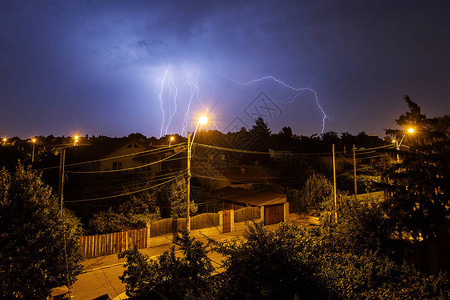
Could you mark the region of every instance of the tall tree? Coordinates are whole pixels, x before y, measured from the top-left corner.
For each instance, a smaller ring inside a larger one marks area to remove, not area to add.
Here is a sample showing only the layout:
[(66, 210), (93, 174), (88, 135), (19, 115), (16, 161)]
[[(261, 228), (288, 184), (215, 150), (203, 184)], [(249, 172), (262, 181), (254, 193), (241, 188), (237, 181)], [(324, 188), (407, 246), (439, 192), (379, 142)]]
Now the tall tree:
[[(402, 159), (400, 163), (395, 164), (383, 174), (384, 187), (389, 197), (385, 204), (389, 217), (396, 221), (397, 227), (397, 234), (402, 235), (406, 233), (417, 240), (430, 238), (435, 236), (439, 227), (445, 223), (449, 216), (448, 206), (450, 195), (450, 145), (447, 132), (448, 128), (437, 126), (438, 122), (434, 119), (428, 119), (421, 111), (420, 107), (405, 95), (405, 100), (408, 106), (409, 110), (398, 118), (395, 122), (403, 129), (391, 130), (385, 132), (403, 141), (403, 145), (410, 148), (404, 151), (397, 151)], [(414, 128), (414, 133), (407, 132), (408, 128)]]
[(253, 135), (255, 139), (255, 144), (254, 142), (253, 147), (255, 150), (262, 151), (266, 151), (268, 150), (268, 146), (270, 135), (271, 135), (271, 131), (267, 124), (262, 117), (258, 117), (255, 121), (255, 123), (250, 131)]
[(39, 176), (19, 164), (14, 175), (10, 175), (5, 169), (0, 170), (0, 296), (4, 299), (42, 299), (48, 296), (52, 288), (73, 283), (76, 275), (80, 273), (81, 267), (78, 263), (81, 258), (78, 247), (81, 228), (77, 219), (67, 212), (61, 215), (57, 199), (52, 193), (51, 188), (45, 185)]

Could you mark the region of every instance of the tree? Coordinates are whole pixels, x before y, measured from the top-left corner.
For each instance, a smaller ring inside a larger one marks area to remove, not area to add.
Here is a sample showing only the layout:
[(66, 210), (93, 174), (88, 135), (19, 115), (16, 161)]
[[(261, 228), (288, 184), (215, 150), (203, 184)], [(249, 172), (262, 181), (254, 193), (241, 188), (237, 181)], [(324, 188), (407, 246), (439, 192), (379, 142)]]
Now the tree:
[(16, 168), (16, 172), (12, 176), (4, 169), (0, 170), (0, 294), (3, 299), (41, 299), (47, 297), (52, 288), (73, 283), (81, 270), (79, 263), (81, 257), (78, 246), (81, 233), (81, 228), (78, 220), (66, 210), (62, 216), (57, 199), (52, 193), (51, 188), (44, 184), (38, 175), (19, 164)]
[(250, 131), (253, 135), (255, 140), (255, 142), (253, 146), (255, 150), (262, 151), (267, 151), (268, 147), (269, 139), (271, 134), (271, 130), (269, 128), (267, 124), (262, 117), (258, 117), (255, 121), (255, 123)]
[[(439, 227), (445, 223), (449, 216), (448, 206), (450, 195), (450, 141), (448, 137), (448, 129), (441, 125), (448, 116), (442, 118), (442, 122), (437, 119), (428, 119), (421, 111), (420, 107), (405, 95), (405, 100), (410, 110), (397, 119), (396, 123), (404, 129), (397, 130), (387, 130), (386, 133), (404, 141), (403, 145), (410, 147), (405, 151), (397, 152), (402, 159), (400, 163), (395, 164), (383, 173), (383, 187), (389, 197), (385, 204), (387, 215), (394, 220), (397, 225), (396, 232), (398, 236), (408, 235), (417, 241), (435, 237)], [(405, 131), (410, 127), (414, 128), (414, 133), (409, 134)]]
[(332, 197), (333, 193), (333, 187), (330, 181), (326, 177), (321, 174), (313, 173), (306, 182), (302, 190), (302, 202), (298, 204), (299, 209), (305, 211), (315, 209), (324, 209), (331, 210)]
[(125, 202), (116, 209), (111, 208), (110, 206), (108, 210), (96, 213), (89, 222), (89, 226), (92, 231), (96, 233), (105, 233), (116, 232), (133, 228), (141, 228), (146, 226), (146, 224), (161, 219), (160, 210), (156, 203), (155, 193), (147, 191), (147, 192), (136, 194), (126, 198)]
[(171, 247), (169, 251), (165, 251), (156, 261), (141, 253), (137, 249), (129, 250), (119, 254), (119, 258), (126, 258), (128, 262), (124, 265), (126, 269), (120, 278), (126, 285), (126, 294), (133, 299), (205, 299), (209, 299), (211, 283), (211, 274), (215, 270), (207, 256), (208, 251), (202, 242), (192, 239), (186, 231), (181, 234), (176, 236), (174, 242), (180, 246), (183, 256), (178, 258), (175, 254), (175, 248)]
[[(185, 178), (181, 178), (174, 181), (170, 183), (168, 193), (168, 198), (170, 205), (171, 217), (186, 217), (186, 206), (187, 190), (187, 186)], [(198, 211), (198, 207), (191, 198), (190, 209), (190, 214), (194, 214)]]
[(270, 137), (271, 131), (268, 126), (267, 124), (262, 117), (258, 117), (255, 121), (255, 123), (252, 127), (251, 131), (257, 136), (261, 138), (266, 138)]
[(317, 299), (326, 299), (327, 293), (321, 287), (321, 283), (315, 280), (313, 265), (303, 259), (302, 254), (306, 246), (303, 239), (299, 239), (299, 229), (281, 225), (276, 232), (265, 229), (262, 224), (255, 224), (248, 227), (244, 233), (244, 241), (232, 241), (220, 242), (210, 241), (213, 243), (212, 250), (224, 255), (223, 265), (224, 271), (217, 275), (219, 290), (216, 299), (293, 299), (297, 297)]

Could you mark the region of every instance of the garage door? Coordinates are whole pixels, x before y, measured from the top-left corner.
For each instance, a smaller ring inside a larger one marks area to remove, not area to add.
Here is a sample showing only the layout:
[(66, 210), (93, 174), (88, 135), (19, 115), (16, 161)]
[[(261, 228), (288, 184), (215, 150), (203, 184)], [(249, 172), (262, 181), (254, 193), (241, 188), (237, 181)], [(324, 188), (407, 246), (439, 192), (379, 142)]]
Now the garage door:
[(264, 225), (267, 225), (279, 223), (284, 221), (284, 204), (282, 203), (283, 204), (278, 204), (266, 206), (264, 206)]

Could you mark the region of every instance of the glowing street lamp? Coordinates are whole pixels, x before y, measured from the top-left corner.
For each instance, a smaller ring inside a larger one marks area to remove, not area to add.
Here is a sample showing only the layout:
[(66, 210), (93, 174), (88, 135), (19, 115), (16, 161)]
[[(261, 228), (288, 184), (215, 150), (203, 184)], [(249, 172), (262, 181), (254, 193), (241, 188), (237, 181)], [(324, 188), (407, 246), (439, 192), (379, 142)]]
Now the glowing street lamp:
[(189, 233), (190, 231), (190, 190), (191, 168), (191, 151), (194, 139), (197, 131), (200, 125), (204, 125), (206, 124), (208, 120), (206, 116), (202, 115), (199, 119), (197, 123), (196, 128), (193, 135), (192, 142), (191, 140), (191, 136), (190, 132), (188, 132), (187, 155), (187, 198), (186, 217), (186, 229)]
[(208, 120), (206, 116), (204, 115), (202, 115), (199, 119), (199, 124), (204, 125), (206, 124)]
[(174, 140), (176, 138), (174, 136), (170, 136), (169, 141), (169, 148), (171, 144)]
[[(403, 135), (399, 143), (397, 139), (396, 141), (395, 139), (392, 141), (396, 143), (396, 147), (397, 151), (400, 151), (400, 147), (406, 135), (406, 133), (404, 134)], [(411, 127), (407, 129), (407, 133), (412, 134), (415, 132), (415, 129)], [(400, 162), (399, 155), (398, 153), (397, 155), (397, 163), (399, 163)]]
[(77, 135), (75, 135), (74, 140), (74, 146), (76, 146), (79, 140), (79, 136)]
[(7, 146), (6, 145), (7, 138), (3, 138), (2, 140), (3, 142), (3, 146)]

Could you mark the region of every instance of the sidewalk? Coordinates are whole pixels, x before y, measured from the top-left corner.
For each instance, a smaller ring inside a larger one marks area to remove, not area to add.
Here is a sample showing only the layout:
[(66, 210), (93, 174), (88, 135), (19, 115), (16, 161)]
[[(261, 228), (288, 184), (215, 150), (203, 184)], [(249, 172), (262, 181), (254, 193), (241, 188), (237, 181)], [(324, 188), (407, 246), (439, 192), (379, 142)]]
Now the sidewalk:
[[(98, 257), (84, 260), (82, 263), (83, 265), (84, 273), (101, 268), (107, 268), (107, 267), (125, 263), (126, 259), (119, 259), (117, 254), (112, 254), (106, 256)], [(164, 251), (169, 250), (170, 247), (176, 245), (168, 240), (168, 244), (163, 245), (149, 248), (145, 248), (139, 249), (140, 252), (151, 257), (161, 255)], [(209, 235), (206, 237), (214, 239), (218, 241), (241, 237), (244, 230), (239, 230), (237, 231), (228, 233)], [(207, 243), (207, 239), (203, 237), (195, 237), (195, 239), (204, 243)], [(270, 225), (268, 226), (274, 226)]]
[[(106, 295), (112, 298), (119, 299), (124, 299), (125, 286), (119, 278), (123, 273), (124, 269), (123, 264), (127, 261), (124, 259), (119, 259), (117, 254), (88, 259), (82, 262), (84, 271), (76, 278), (78, 279), (72, 287), (71, 294), (73, 300), (87, 300)], [(139, 249), (140, 252), (154, 259), (175, 244), (168, 240), (168, 244), (150, 248)], [(229, 240), (242, 237), (244, 230), (240, 230), (228, 233), (208, 235), (208, 237), (218, 241)], [(208, 255), (215, 266), (219, 268), (222, 257), (216, 253), (209, 253)], [(306, 224), (304, 219), (290, 214), (289, 221), (293, 221), (298, 224)], [(197, 237), (195, 239), (207, 244), (207, 238), (203, 237)], [(279, 224), (264, 226), (272, 230), (277, 228)]]

